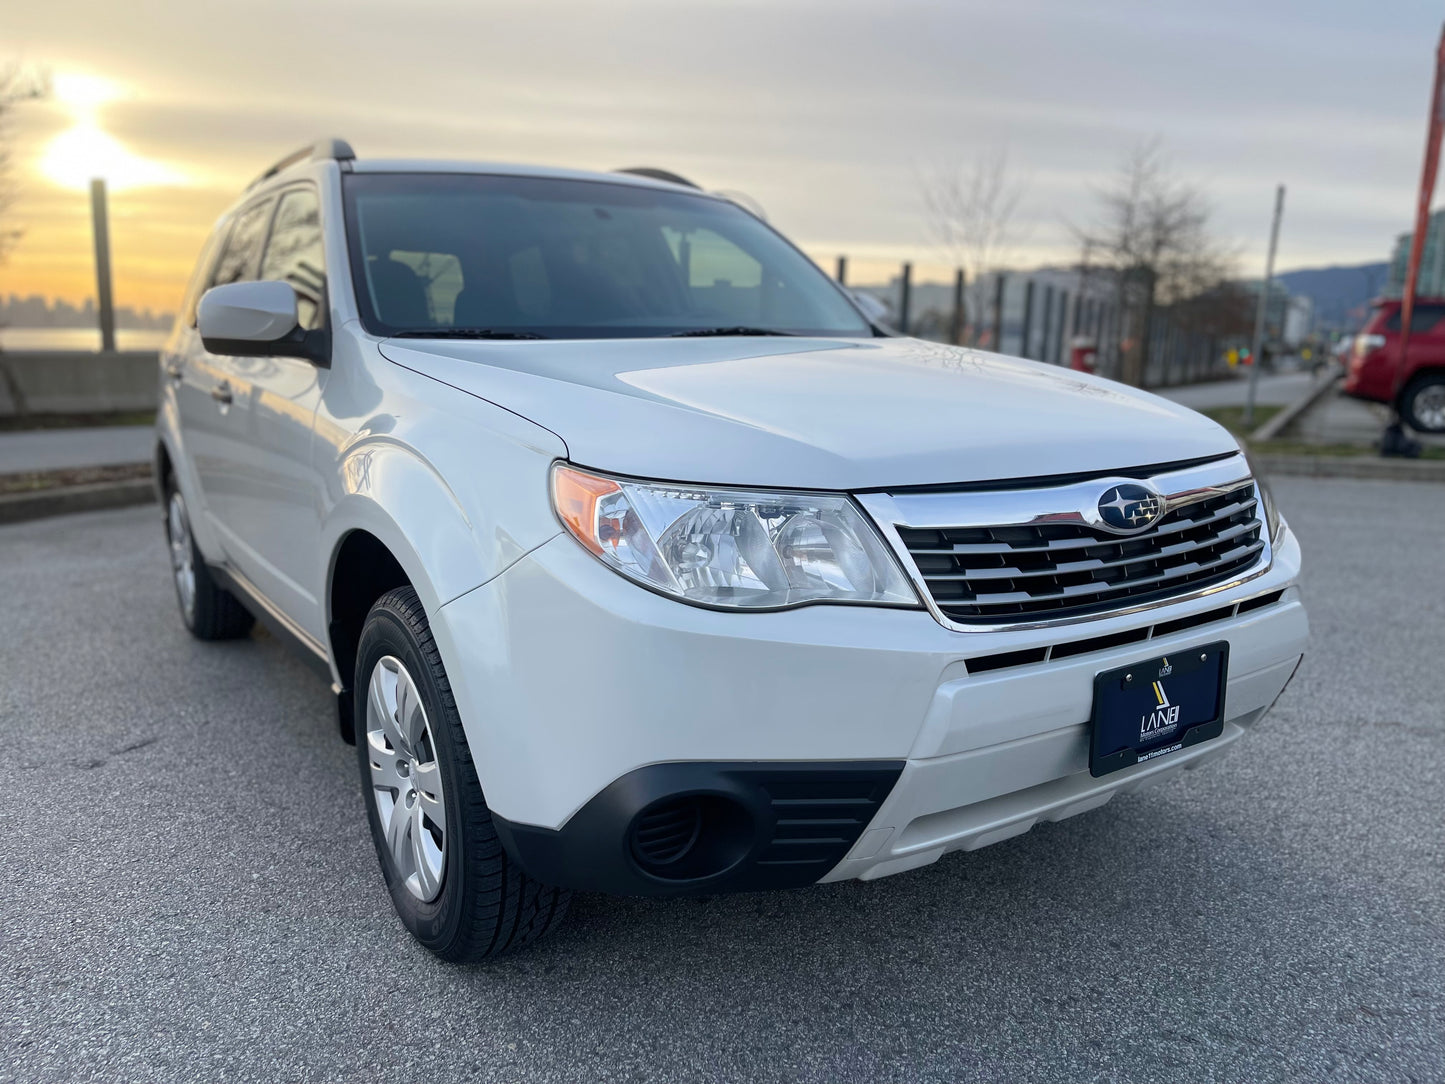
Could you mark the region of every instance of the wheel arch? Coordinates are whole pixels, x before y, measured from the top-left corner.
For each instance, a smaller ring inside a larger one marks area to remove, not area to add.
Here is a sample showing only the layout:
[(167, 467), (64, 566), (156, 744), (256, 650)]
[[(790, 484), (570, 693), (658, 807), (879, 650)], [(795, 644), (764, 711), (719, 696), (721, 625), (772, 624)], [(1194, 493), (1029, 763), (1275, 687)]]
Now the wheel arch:
[(339, 724), (343, 739), (354, 741), (350, 701), (358, 647), (366, 616), (376, 601), (389, 591), (402, 586), (414, 586), (409, 575), (385, 543), (368, 531), (358, 528), (344, 535), (332, 554), (328, 579), (327, 612), (328, 647), (336, 672), (340, 696), (346, 700), (339, 713)]
[(351, 697), (357, 648), (367, 613), (378, 598), (395, 587), (412, 586), (430, 618), (445, 602), (483, 581), (482, 564), (472, 527), (455, 498), (433, 469), (407, 449), (388, 442), (353, 447), (344, 459), (341, 475), (345, 491), (332, 507), (323, 526), (322, 543), (327, 559), (324, 601), (327, 644), (338, 692), (338, 720), (343, 738), (355, 740), (351, 717)]
[(1402, 400), (1405, 394), (1410, 388), (1424, 379), (1433, 378), (1439, 378), (1445, 375), (1445, 363), (1432, 363), (1422, 364), (1412, 370), (1402, 384), (1398, 399)]
[(153, 476), (158, 498), (163, 501), (167, 486), (174, 472), (173, 460), (169, 450), (163, 438), (157, 438), (153, 454)]

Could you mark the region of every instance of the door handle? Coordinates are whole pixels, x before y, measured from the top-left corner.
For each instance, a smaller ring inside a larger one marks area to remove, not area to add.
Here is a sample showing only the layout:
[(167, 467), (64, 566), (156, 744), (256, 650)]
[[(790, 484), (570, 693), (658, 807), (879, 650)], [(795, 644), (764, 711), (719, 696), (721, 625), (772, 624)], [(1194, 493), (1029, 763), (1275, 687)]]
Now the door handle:
[(214, 400), (223, 405), (230, 405), (233, 401), (233, 393), (230, 385), (227, 381), (223, 381), (211, 389), (210, 395)]
[(174, 382), (179, 383), (183, 380), (184, 374), (184, 367), (178, 362), (170, 363), (165, 366), (165, 372), (168, 378)]

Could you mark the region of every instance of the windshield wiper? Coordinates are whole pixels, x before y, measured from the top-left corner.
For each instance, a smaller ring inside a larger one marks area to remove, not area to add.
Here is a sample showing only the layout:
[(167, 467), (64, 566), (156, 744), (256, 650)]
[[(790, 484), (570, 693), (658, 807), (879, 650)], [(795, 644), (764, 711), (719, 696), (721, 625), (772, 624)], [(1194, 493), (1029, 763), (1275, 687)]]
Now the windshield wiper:
[(507, 340), (532, 340), (547, 339), (545, 335), (524, 331), (512, 331), (484, 328), (454, 327), (423, 328), (408, 329), (392, 333), (392, 338), (441, 338)]
[(780, 330), (743, 326), (726, 326), (706, 329), (691, 330), (675, 333), (667, 337), (701, 337), (748, 336), (791, 336), (795, 333)]

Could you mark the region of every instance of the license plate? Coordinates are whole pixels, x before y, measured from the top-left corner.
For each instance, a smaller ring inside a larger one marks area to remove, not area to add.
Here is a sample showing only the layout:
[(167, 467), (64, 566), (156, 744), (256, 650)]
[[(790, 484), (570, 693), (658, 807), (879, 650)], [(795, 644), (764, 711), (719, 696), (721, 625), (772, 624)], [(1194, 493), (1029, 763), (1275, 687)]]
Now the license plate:
[(1101, 673), (1096, 676), (1091, 730), (1090, 775), (1098, 777), (1219, 736), (1223, 729), (1228, 643), (1219, 641)]

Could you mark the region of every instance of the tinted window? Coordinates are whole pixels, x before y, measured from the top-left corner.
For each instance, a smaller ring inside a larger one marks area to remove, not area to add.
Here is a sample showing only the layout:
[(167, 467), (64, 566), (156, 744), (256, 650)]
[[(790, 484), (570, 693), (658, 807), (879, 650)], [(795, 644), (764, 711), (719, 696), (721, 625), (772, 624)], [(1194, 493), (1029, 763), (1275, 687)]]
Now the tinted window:
[[(1416, 335), (1432, 330), (1445, 314), (1445, 306), (1417, 304), (1412, 312), (1411, 323), (1411, 334)], [(1397, 309), (1388, 318), (1385, 325), (1387, 330), (1397, 332), (1402, 329), (1402, 312)]]
[(800, 334), (866, 336), (872, 330), (830, 279), (770, 227), (731, 203), (701, 195), (622, 184), (542, 178), (425, 174), (351, 174), (344, 177), (348, 234), (363, 319), (375, 333), (467, 327), (538, 334), (554, 338), (653, 336), (742, 325)]
[[(452, 322), (455, 302), (463, 287), (463, 278), (459, 261), (454, 255), (443, 253), (393, 250), (388, 258), (402, 265), (421, 281), (426, 315), (425, 322), (448, 324)], [(382, 299), (388, 302), (387, 310), (378, 309), (384, 319), (393, 323), (406, 320), (415, 315), (394, 311), (396, 305), (401, 304), (403, 299), (397, 296), (388, 295)], [(389, 268), (375, 269), (378, 281), (384, 278)]]
[(268, 199), (243, 209), (236, 217), (226, 244), (211, 281), (211, 286), (254, 280), (259, 255), (273, 201)]
[(285, 192), (280, 198), (259, 274), (259, 279), (285, 281), (295, 288), (298, 298), (299, 325), (308, 331), (321, 325), (323, 315), (325, 276), (319, 202), (316, 192), (308, 187)]

